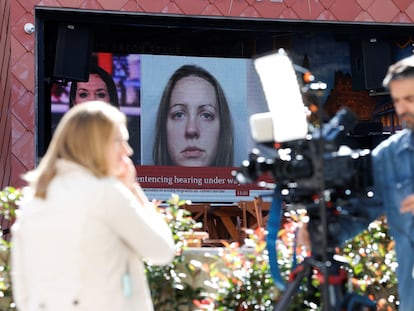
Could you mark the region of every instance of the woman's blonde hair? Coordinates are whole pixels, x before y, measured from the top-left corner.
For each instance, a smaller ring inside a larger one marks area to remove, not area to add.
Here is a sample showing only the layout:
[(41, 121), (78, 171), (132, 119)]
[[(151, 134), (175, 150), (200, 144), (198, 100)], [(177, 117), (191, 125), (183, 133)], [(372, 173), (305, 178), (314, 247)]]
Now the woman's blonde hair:
[(56, 174), (56, 163), (58, 159), (65, 159), (76, 163), (90, 170), (95, 176), (100, 177), (108, 175), (108, 164), (106, 158), (106, 149), (116, 127), (120, 125), (126, 125), (126, 117), (121, 111), (109, 104), (99, 101), (90, 101), (75, 106), (68, 111), (63, 117), (58, 125), (50, 143), (46, 153), (40, 162), (37, 168), (24, 175), (24, 178), (34, 190), (34, 196), (41, 198), (46, 198), (48, 185)]

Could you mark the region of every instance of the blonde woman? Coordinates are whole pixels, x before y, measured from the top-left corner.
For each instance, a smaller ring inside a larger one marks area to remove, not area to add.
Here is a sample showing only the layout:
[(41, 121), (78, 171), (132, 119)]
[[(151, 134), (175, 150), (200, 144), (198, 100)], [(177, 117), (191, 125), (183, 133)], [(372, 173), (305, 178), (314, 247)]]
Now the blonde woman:
[(12, 270), (14, 299), (20, 311), (33, 310), (71, 310), (100, 311), (153, 310), (143, 263), (144, 259), (154, 264), (167, 264), (174, 258), (174, 244), (171, 231), (154, 206), (147, 198), (136, 181), (135, 169), (129, 157), (132, 153), (128, 140), (125, 115), (109, 104), (95, 101), (78, 104), (65, 114), (57, 128), (48, 150), (37, 168), (25, 175), (31, 195), (26, 195), (12, 232)]

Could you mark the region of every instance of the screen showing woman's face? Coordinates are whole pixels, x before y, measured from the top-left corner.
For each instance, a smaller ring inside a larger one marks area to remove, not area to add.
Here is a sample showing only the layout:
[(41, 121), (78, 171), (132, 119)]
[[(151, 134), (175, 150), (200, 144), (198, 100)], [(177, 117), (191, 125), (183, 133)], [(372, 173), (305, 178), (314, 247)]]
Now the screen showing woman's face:
[(75, 104), (77, 104), (88, 101), (96, 100), (100, 100), (105, 102), (110, 103), (110, 99), (107, 87), (105, 83), (98, 74), (90, 74), (88, 82), (77, 82), (77, 88), (75, 100)]
[(188, 76), (178, 81), (175, 85), (172, 91), (167, 120), (167, 131), (168, 151), (171, 158), (175, 165), (188, 166), (209, 166), (215, 158), (217, 151), (220, 127), (220, 117), (218, 113), (218, 106), (217, 99), (214, 88), (211, 84), (202, 78), (195, 76)]

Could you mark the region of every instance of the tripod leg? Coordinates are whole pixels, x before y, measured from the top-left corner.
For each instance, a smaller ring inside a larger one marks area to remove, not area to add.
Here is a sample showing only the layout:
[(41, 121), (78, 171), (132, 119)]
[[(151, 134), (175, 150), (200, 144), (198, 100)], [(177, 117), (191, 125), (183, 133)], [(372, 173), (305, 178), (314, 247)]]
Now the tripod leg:
[(287, 310), (287, 308), (295, 294), (301, 283), (304, 278), (309, 275), (312, 271), (312, 266), (310, 265), (305, 261), (305, 262), (301, 264), (295, 269), (299, 271), (300, 272), (295, 273), (295, 277), (293, 281), (289, 283), (289, 284), (286, 290), (283, 295), (275, 306), (274, 305), (273, 311), (282, 311)]
[(377, 310), (376, 302), (369, 299), (368, 297), (359, 295), (359, 294), (354, 293), (350, 293), (344, 300), (341, 307), (345, 308), (345, 306), (347, 311), (360, 310), (369, 311), (373, 311)]

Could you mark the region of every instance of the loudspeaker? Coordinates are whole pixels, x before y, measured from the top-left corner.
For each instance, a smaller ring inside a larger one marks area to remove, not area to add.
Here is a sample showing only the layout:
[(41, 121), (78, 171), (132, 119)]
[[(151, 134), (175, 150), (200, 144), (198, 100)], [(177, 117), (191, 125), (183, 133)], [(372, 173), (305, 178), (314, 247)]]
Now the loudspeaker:
[(382, 83), (388, 68), (392, 64), (391, 55), (391, 46), (389, 42), (374, 38), (366, 39), (354, 41), (350, 43), (350, 53), (352, 77), (352, 86), (353, 90), (375, 90), (383, 88)]
[(89, 75), (89, 64), (90, 64), (93, 42), (93, 33), (91, 29), (84, 26), (67, 23), (60, 23), (58, 30), (53, 77), (56, 78), (65, 79), (73, 81), (80, 81), (84, 82), (88, 81)]

